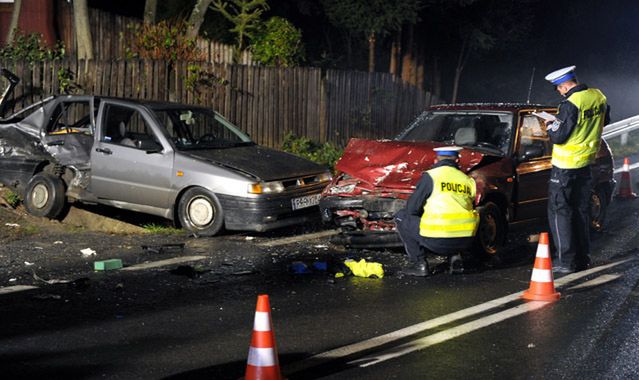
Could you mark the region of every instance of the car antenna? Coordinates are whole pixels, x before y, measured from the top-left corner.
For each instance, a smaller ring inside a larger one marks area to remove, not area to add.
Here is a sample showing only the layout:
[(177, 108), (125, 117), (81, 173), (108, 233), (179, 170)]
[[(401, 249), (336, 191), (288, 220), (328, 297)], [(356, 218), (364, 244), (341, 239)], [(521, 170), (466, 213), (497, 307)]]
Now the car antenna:
[(526, 104), (530, 104), (530, 99), (533, 85), (534, 81), (534, 76), (536, 68), (537, 67), (533, 67), (531, 76), (530, 81), (528, 92), (527, 101), (526, 99)]

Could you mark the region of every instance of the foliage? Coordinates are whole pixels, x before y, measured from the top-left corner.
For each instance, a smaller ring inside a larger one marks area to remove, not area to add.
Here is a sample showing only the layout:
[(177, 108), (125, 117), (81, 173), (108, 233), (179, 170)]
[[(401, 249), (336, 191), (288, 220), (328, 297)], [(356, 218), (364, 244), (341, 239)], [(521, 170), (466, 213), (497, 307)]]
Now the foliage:
[(404, 23), (415, 23), (418, 19), (418, 12), (421, 6), (421, 0), (320, 0), (323, 6), (326, 14), (332, 24), (339, 28), (342, 28), (354, 33), (362, 34), (367, 37), (373, 34), (378, 34), (385, 35), (391, 32), (400, 30)]
[(639, 132), (630, 132), (626, 144), (622, 146), (621, 142), (620, 137), (612, 138), (606, 140), (612, 152), (614, 157), (620, 158), (634, 155), (639, 149)]
[(53, 48), (49, 48), (42, 39), (42, 35), (38, 33), (25, 34), (19, 31), (15, 35), (11, 43), (0, 49), (0, 59), (18, 61), (25, 61), (31, 64), (38, 62), (58, 60), (64, 58), (66, 52), (64, 43), (58, 40)]
[(233, 26), (230, 30), (236, 35), (236, 59), (238, 53), (243, 50), (246, 45), (246, 39), (252, 39), (255, 33), (259, 28), (262, 22), (261, 17), (262, 13), (269, 8), (266, 0), (231, 0), (227, 1), (219, 0), (213, 0), (210, 8), (224, 16)]
[(156, 234), (163, 234), (168, 235), (179, 234), (183, 233), (183, 230), (165, 225), (162, 224), (152, 223), (141, 225), (146, 232)]
[(12, 208), (16, 208), (20, 203), (21, 202), (20, 198), (18, 194), (10, 190), (6, 190), (4, 193), (4, 198), (8, 205), (12, 207)]
[(201, 60), (201, 51), (196, 45), (196, 40), (187, 37), (188, 24), (185, 20), (175, 21), (171, 21), (163, 20), (156, 24), (151, 24), (131, 26), (136, 29), (136, 36), (133, 43), (132, 55), (136, 55), (142, 58), (162, 60), (166, 60), (170, 63), (180, 60), (189, 61), (194, 61)]
[(288, 67), (297, 65), (304, 58), (304, 50), (302, 42), (302, 35), (301, 30), (285, 19), (278, 17), (273, 17), (261, 26), (253, 39), (251, 45), (251, 50), (254, 58), (265, 65), (272, 66)]
[(285, 137), (281, 147), (281, 150), (306, 158), (317, 163), (328, 167), (333, 171), (336, 162), (342, 155), (343, 151), (330, 143), (321, 144), (306, 137), (297, 137), (292, 132), (288, 132)]
[(62, 94), (69, 94), (78, 93), (82, 88), (75, 80), (75, 74), (68, 68), (60, 68), (57, 72), (57, 77), (58, 81), (59, 91)]

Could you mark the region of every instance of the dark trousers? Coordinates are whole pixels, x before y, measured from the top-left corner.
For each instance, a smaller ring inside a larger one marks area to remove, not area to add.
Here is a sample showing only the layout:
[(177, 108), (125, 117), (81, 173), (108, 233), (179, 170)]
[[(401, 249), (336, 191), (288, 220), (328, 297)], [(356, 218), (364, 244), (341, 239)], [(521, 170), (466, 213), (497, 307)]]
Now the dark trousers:
[(419, 232), (419, 228), (421, 216), (412, 215), (401, 209), (395, 216), (395, 221), (398, 233), (404, 245), (408, 257), (411, 262), (417, 262), (424, 261), (426, 253), (429, 251), (439, 255), (449, 256), (455, 254), (461, 253), (470, 249), (473, 241), (473, 237), (455, 238), (430, 238), (421, 236)]
[(548, 195), (548, 212), (550, 228), (560, 267), (576, 269), (582, 269), (590, 263), (590, 210), (591, 170), (589, 166), (584, 168), (576, 169), (562, 169), (552, 166)]

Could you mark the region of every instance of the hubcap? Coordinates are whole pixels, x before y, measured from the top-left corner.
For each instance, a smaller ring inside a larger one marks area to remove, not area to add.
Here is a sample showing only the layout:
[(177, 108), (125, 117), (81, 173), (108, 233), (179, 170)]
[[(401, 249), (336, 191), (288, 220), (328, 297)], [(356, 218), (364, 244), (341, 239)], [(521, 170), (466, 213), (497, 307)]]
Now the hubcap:
[(188, 206), (188, 212), (189, 218), (194, 225), (199, 227), (203, 227), (211, 223), (215, 216), (213, 207), (207, 199), (200, 197), (192, 199)]
[(48, 201), (49, 197), (49, 192), (47, 187), (43, 184), (37, 184), (33, 189), (31, 194), (32, 202), (33, 206), (39, 209), (45, 207)]

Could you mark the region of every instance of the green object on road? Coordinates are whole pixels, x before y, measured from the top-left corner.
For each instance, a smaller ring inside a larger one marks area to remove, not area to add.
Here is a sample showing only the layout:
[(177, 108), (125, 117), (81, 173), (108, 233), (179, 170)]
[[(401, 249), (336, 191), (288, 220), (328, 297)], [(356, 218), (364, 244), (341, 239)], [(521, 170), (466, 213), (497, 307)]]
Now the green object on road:
[(110, 260), (95, 261), (94, 264), (94, 270), (98, 271), (102, 271), (120, 269), (123, 267), (122, 260), (120, 259), (108, 259)]

